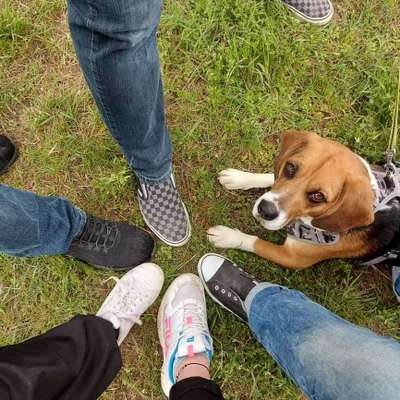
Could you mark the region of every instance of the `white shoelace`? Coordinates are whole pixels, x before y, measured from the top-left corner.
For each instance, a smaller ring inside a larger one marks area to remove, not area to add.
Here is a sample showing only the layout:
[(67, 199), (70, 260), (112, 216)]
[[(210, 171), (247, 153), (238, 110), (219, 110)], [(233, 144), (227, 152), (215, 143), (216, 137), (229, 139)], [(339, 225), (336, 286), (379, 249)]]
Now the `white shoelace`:
[(138, 307), (138, 303), (144, 302), (150, 296), (144, 295), (139, 296), (140, 290), (136, 285), (131, 285), (127, 286), (125, 282), (121, 281), (119, 278), (112, 276), (105, 281), (113, 280), (117, 283), (114, 289), (116, 288), (121, 291), (121, 295), (118, 299), (118, 302), (111, 304), (113, 305), (112, 310), (118, 317), (123, 319), (127, 319), (141, 326), (142, 322), (140, 318), (140, 314), (136, 316), (133, 312), (134, 309)]
[[(198, 305), (196, 300), (193, 300), (193, 302), (186, 302), (179, 308), (178, 312), (182, 314), (181, 322), (179, 330), (180, 334), (178, 338), (178, 341), (186, 336), (193, 335), (197, 335), (200, 333), (206, 336), (210, 336), (206, 324), (204, 320), (204, 310)], [(191, 317), (191, 326), (186, 326), (187, 317)]]

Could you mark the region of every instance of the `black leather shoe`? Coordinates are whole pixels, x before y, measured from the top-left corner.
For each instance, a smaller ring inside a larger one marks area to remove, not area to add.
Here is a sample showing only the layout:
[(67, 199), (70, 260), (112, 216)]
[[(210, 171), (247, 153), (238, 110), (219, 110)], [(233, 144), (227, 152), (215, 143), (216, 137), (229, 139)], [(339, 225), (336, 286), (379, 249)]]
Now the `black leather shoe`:
[(88, 214), (86, 224), (80, 236), (74, 239), (66, 255), (71, 256), (79, 260), (101, 269), (111, 269), (115, 271), (122, 271), (131, 269), (151, 259), (155, 245), (152, 236), (143, 230), (127, 223), (106, 221)]
[(198, 263), (198, 274), (208, 294), (213, 300), (224, 308), (232, 313), (244, 322), (248, 322), (247, 312), (245, 306), (245, 301), (248, 295), (253, 288), (260, 283), (251, 275), (245, 272), (230, 260), (218, 254), (211, 253), (203, 256)]
[(10, 167), (13, 164), (16, 159), (18, 154), (17, 151), (16, 146), (13, 144), (9, 138), (3, 135), (0, 135), (0, 175), (4, 174)]

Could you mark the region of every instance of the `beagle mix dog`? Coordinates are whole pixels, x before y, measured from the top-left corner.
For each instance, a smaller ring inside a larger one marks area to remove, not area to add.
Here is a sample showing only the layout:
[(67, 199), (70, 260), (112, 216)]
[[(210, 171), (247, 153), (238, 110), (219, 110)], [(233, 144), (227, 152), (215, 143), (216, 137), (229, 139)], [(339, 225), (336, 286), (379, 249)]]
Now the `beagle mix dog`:
[(274, 162), (274, 174), (255, 174), (232, 169), (223, 170), (219, 175), (219, 182), (227, 189), (271, 188), (256, 201), (253, 210), (253, 215), (263, 227), (269, 230), (278, 230), (287, 227), (288, 235), (283, 245), (278, 245), (224, 226), (211, 227), (208, 231), (208, 239), (216, 246), (222, 248), (235, 248), (251, 252), (290, 269), (304, 269), (324, 260), (335, 258), (367, 258), (372, 259), (369, 264), (380, 262), (384, 259), (393, 258), (388, 252), (400, 245), (400, 179), (388, 179), (388, 175), (381, 169), (372, 169), (366, 161), (341, 144), (309, 132), (299, 131), (291, 131), (283, 134), (280, 151)]

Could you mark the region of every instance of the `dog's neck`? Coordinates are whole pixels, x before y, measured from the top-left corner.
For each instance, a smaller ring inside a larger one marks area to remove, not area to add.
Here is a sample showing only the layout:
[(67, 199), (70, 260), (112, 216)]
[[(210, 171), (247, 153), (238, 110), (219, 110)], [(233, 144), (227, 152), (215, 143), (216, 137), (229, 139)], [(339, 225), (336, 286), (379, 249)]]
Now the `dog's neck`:
[(369, 176), (371, 188), (375, 194), (375, 198), (379, 190), (379, 187), (376, 179), (373, 173), (372, 172), (371, 166), (369, 164), (365, 159), (359, 156), (359, 158), (367, 170)]

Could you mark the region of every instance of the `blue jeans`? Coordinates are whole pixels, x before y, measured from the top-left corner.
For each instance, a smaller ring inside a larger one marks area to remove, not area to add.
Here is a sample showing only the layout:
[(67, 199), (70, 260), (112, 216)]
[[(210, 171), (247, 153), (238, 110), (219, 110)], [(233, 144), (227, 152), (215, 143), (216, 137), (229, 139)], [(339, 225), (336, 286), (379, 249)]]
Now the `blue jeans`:
[(253, 289), (246, 300), (246, 305), (249, 315), (249, 325), (257, 339), (292, 379), (311, 400), (398, 400), (400, 396), (400, 344), (391, 338), (379, 336), (367, 329), (356, 326), (342, 319), (321, 306), (313, 302), (300, 292), (275, 285), (261, 284)]
[(87, 82), (94, 97), (103, 119), (112, 135), (121, 146), (130, 166), (141, 179), (149, 181), (162, 181), (171, 174), (172, 149), (164, 112), (163, 89), (156, 40), (156, 34), (161, 12), (162, 0), (68, 0), (69, 25), (78, 57)]
[(0, 185), (0, 251), (15, 256), (29, 256), (59, 254), (66, 253), (74, 237), (80, 234), (86, 221), (86, 215), (65, 199), (57, 197), (43, 197), (27, 192), (17, 190), (4, 185)]
[[(68, 5), (70, 29), (81, 66), (102, 117), (114, 138), (118, 141), (131, 167), (137, 176), (148, 182), (165, 180), (171, 172), (172, 148), (164, 114), (163, 92), (156, 41), (156, 33), (161, 11), (161, 0), (69, 0)], [(81, 231), (85, 223), (86, 215), (63, 198), (38, 196), (0, 185), (0, 251), (11, 255), (24, 256), (59, 254), (65, 253), (74, 237)]]

